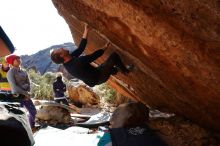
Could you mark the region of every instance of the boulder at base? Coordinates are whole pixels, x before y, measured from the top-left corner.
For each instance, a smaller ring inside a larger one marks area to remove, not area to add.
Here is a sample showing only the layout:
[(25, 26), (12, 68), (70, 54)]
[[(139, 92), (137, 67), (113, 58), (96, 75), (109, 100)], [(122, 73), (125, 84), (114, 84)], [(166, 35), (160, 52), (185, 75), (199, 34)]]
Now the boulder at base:
[(133, 102), (131, 103), (126, 103), (119, 106), (118, 107), (114, 112), (110, 120), (111, 127), (114, 128), (129, 127), (136, 126), (145, 125), (148, 120), (149, 116), (149, 109), (143, 104), (138, 102), (138, 103)]
[(41, 121), (46, 121), (50, 124), (67, 124), (69, 123), (71, 119), (70, 112), (67, 108), (65, 108), (66, 106), (64, 105), (52, 102), (47, 102), (43, 103), (39, 106), (37, 106), (37, 113), (36, 118)]
[(79, 102), (83, 104), (84, 105), (97, 105), (100, 101), (100, 97), (95, 94), (92, 90), (84, 85), (80, 85), (76, 87), (72, 86), (71, 85), (68, 89), (69, 97), (73, 102)]

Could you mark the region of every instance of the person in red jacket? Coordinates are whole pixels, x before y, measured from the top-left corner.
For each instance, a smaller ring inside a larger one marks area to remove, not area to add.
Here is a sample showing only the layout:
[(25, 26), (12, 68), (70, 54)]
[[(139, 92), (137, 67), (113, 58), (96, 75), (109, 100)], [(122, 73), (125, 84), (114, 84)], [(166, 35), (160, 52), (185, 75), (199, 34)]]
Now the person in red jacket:
[(9, 70), (10, 69), (9, 64), (7, 64), (3, 58), (0, 58), (0, 63), (1, 61), (0, 68), (0, 101), (11, 102), (13, 101), (13, 97), (11, 93), (11, 88), (9, 83), (8, 82), (7, 77), (7, 73)]

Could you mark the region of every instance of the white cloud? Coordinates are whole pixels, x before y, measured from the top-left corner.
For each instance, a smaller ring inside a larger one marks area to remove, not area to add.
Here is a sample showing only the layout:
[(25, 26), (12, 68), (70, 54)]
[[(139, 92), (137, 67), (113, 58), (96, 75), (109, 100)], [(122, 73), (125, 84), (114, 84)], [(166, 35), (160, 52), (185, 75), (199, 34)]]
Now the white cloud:
[(59, 15), (51, 0), (0, 0), (0, 24), (7, 34), (16, 48), (17, 49), (15, 53), (20, 55), (23, 54), (31, 54), (51, 46), (52, 45), (58, 44), (66, 42), (73, 42), (70, 30), (64, 19)]

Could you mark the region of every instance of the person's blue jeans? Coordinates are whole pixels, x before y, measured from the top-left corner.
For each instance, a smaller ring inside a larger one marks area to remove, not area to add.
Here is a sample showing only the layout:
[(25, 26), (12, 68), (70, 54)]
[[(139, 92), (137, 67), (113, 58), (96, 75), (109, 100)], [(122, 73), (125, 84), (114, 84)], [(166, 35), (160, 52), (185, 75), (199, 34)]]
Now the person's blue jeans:
[(21, 107), (25, 107), (29, 113), (29, 117), (27, 118), (29, 118), (29, 122), (32, 129), (35, 125), (35, 117), (37, 112), (35, 107), (31, 99), (27, 99), (29, 100), (22, 100), (21, 103)]

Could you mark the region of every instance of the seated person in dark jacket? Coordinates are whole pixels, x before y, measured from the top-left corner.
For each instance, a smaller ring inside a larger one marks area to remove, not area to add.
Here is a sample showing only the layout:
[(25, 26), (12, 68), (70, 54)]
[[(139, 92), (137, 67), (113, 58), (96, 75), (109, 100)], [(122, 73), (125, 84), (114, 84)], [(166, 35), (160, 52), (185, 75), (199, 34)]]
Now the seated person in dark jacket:
[(110, 43), (107, 43), (102, 49), (98, 50), (91, 54), (83, 56), (79, 56), (84, 52), (87, 42), (87, 37), (89, 30), (86, 24), (85, 29), (81, 41), (78, 48), (73, 52), (70, 54), (68, 50), (61, 48), (54, 50), (51, 53), (51, 58), (53, 62), (57, 64), (61, 64), (62, 63), (68, 72), (75, 77), (81, 80), (85, 83), (91, 87), (101, 84), (105, 82), (109, 79), (110, 75), (114, 75), (117, 74), (119, 68), (122, 73), (129, 73), (129, 71), (122, 62), (118, 54), (116, 53), (112, 53), (105, 62), (100, 65), (97, 67), (92, 66), (91, 63), (104, 54), (104, 51), (109, 47)]
[(61, 103), (69, 106), (68, 102), (64, 94), (66, 91), (66, 86), (63, 82), (62, 80), (62, 76), (63, 75), (59, 74), (56, 79), (56, 80), (53, 84), (54, 97), (54, 101), (58, 103)]

